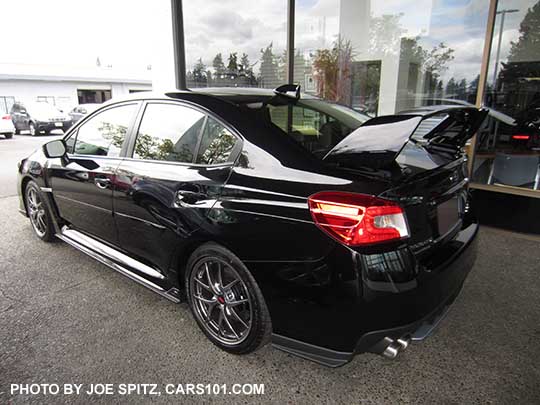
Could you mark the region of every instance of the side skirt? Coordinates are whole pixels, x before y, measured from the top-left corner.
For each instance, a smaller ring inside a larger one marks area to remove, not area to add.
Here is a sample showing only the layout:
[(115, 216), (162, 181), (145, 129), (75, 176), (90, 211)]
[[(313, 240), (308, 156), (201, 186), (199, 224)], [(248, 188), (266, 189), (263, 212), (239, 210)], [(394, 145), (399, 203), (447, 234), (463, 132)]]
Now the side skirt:
[(181, 303), (180, 292), (177, 288), (172, 288), (167, 290), (139, 275), (134, 270), (143, 273), (148, 276), (158, 279), (164, 279), (163, 275), (150, 267), (88, 236), (65, 226), (55, 235), (60, 239), (107, 266), (175, 303)]

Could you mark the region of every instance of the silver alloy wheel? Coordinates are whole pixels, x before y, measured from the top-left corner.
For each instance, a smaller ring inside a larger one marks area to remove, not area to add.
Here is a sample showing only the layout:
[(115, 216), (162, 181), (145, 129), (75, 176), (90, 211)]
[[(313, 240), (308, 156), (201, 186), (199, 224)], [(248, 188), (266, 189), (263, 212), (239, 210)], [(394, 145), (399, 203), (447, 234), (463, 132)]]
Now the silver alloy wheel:
[(253, 314), (253, 307), (250, 294), (245, 284), (238, 273), (230, 264), (216, 257), (208, 257), (199, 261), (190, 276), (190, 287), (192, 302), (195, 314), (206, 331), (220, 342), (226, 345), (237, 345), (244, 341), (248, 336), (252, 326)]
[(36, 135), (36, 131), (35, 126), (33, 123), (30, 123), (29, 126), (29, 132), (31, 136), (35, 136)]
[(40, 197), (37, 192), (34, 188), (30, 187), (27, 191), (27, 198), (26, 198), (28, 210), (29, 217), (33, 227), (35, 231), (39, 237), (43, 237), (47, 231), (47, 225), (45, 217), (46, 214), (44, 205)]

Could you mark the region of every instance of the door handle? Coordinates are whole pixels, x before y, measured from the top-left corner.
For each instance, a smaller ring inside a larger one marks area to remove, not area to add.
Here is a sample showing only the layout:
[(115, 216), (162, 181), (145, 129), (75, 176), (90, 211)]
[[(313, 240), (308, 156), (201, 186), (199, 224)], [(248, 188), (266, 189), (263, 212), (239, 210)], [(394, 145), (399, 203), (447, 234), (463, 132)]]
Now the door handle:
[(207, 195), (201, 193), (185, 190), (178, 190), (175, 195), (175, 203), (179, 205), (191, 205), (195, 204), (199, 201), (207, 198)]
[(110, 185), (111, 181), (109, 178), (94, 178), (94, 182), (97, 187), (101, 189), (105, 189)]

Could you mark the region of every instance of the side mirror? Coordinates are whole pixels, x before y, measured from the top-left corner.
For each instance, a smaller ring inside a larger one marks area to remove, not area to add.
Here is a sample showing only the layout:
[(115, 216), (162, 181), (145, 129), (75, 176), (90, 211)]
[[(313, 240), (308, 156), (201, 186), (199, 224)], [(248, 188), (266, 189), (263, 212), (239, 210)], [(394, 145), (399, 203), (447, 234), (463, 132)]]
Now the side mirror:
[(61, 140), (54, 140), (47, 143), (43, 145), (43, 152), (47, 158), (60, 158), (65, 156), (67, 152), (65, 141), (60, 139)]

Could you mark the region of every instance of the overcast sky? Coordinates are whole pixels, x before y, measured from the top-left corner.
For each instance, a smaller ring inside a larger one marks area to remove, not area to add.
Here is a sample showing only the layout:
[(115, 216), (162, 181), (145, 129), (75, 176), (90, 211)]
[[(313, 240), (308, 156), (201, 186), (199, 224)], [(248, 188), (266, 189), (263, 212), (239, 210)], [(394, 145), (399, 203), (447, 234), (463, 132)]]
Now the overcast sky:
[[(156, 18), (155, 2), (168, 0), (13, 0), (3, 2), (0, 17), (0, 27), (3, 39), (0, 63), (94, 65), (98, 56), (103, 64), (111, 64), (115, 67), (141, 69), (153, 63), (153, 48), (158, 47), (153, 32), (171, 21)], [(258, 59), (262, 48), (273, 42), (276, 55), (282, 53), (286, 43), (286, 0), (184, 0), (184, 11), (187, 61), (190, 69), (199, 57), (209, 66), (216, 53), (222, 52), (225, 60), (230, 52), (247, 53), (254, 64)], [(479, 73), (487, 11), (488, 0), (372, 0), (371, 15), (403, 13), (401, 20), (406, 36), (426, 35), (426, 43), (444, 41), (455, 50), (455, 57), (447, 74), (470, 79)], [(296, 46), (302, 50), (321, 44), (320, 39), (324, 36), (324, 45), (329, 46), (339, 33), (339, 0), (297, 0)], [(499, 0), (499, 8), (518, 8), (521, 12), (507, 15), (503, 40), (502, 61), (506, 57), (510, 39), (518, 38), (517, 28), (526, 11), (537, 0)], [(498, 24), (494, 33), (498, 35)]]

